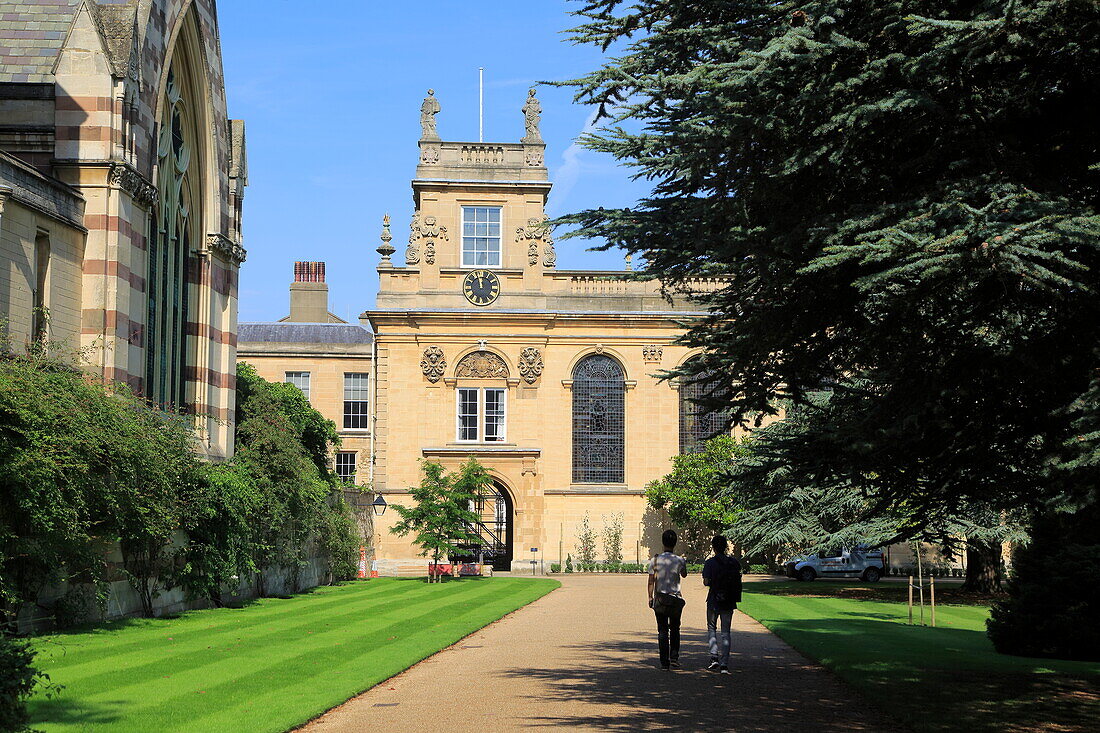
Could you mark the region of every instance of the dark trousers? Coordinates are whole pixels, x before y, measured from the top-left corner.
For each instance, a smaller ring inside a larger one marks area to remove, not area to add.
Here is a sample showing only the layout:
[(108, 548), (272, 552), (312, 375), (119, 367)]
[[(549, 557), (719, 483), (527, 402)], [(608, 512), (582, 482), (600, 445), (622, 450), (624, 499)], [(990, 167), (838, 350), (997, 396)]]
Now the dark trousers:
[(655, 613), (658, 630), (658, 643), (661, 666), (666, 667), (672, 662), (678, 662), (680, 642), (680, 631), (682, 607), (678, 607), (670, 614)]

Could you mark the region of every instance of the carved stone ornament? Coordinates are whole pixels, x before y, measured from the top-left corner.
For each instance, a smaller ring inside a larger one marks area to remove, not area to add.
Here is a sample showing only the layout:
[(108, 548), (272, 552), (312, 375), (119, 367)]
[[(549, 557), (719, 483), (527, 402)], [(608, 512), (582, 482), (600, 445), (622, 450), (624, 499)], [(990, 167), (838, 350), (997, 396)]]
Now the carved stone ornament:
[(540, 167), (544, 165), (544, 151), (540, 148), (536, 149), (527, 150), (525, 156), (525, 162), (528, 167)]
[(527, 347), (521, 351), (519, 363), (519, 372), (521, 376), (527, 384), (533, 384), (541, 376), (544, 366), (543, 358), (539, 349), (532, 347)]
[(427, 264), (434, 264), (435, 256), (435, 240), (449, 240), (449, 235), (446, 226), (439, 224), (436, 217), (432, 216), (421, 217), (420, 213), (414, 213), (410, 227), (409, 245), (406, 251), (406, 263), (411, 265), (420, 262), (420, 244), (423, 239), (425, 260)]
[(546, 243), (544, 254), (543, 265), (548, 268), (553, 268), (556, 264), (556, 253), (552, 242), (547, 244)]
[(441, 348), (437, 346), (429, 346), (424, 351), (420, 366), (424, 375), (430, 383), (436, 383), (442, 378), (447, 365), (444, 354)]
[(231, 262), (238, 265), (245, 261), (247, 254), (243, 246), (223, 234), (217, 233), (208, 233), (206, 243), (208, 249), (218, 253)]
[(663, 357), (663, 347), (658, 345), (647, 345), (643, 347), (643, 357), (646, 362), (660, 362)]
[(390, 243), (393, 237), (390, 231), (390, 218), (388, 214), (384, 214), (383, 227), (380, 236), (382, 243), (376, 250), (382, 256), (381, 263), (390, 263), (390, 257), (396, 250)]
[(603, 344), (596, 344), (594, 348), (595, 353), (598, 354), (602, 354), (604, 350), (604, 348)]
[(109, 175), (109, 184), (115, 186), (126, 192), (140, 205), (146, 208), (150, 207), (156, 202), (158, 195), (156, 187), (142, 176), (137, 170), (128, 164), (116, 162), (111, 164)]
[(427, 165), (434, 165), (439, 163), (441, 152), (441, 146), (437, 143), (426, 143), (421, 146), (421, 163)]
[(556, 256), (553, 249), (553, 240), (551, 234), (551, 227), (548, 217), (544, 215), (541, 219), (535, 217), (529, 218), (526, 226), (517, 227), (515, 238), (516, 243), (528, 242), (528, 261), (531, 266), (537, 264), (539, 259), (539, 245), (544, 243), (547, 256), (543, 263), (548, 267), (552, 267), (556, 261)]
[(503, 359), (494, 353), (486, 351), (475, 351), (462, 358), (456, 367), (455, 376), (459, 378), (493, 378), (500, 379), (508, 377), (508, 368)]

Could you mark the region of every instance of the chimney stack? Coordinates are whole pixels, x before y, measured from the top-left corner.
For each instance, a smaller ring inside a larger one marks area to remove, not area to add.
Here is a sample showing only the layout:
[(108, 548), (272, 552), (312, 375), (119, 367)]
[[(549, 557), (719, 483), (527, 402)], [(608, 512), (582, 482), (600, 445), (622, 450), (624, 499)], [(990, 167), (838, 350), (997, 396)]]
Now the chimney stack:
[(325, 262), (294, 262), (294, 281), (290, 287), (290, 314), (288, 322), (326, 323), (333, 320), (328, 310), (328, 289), (325, 280)]

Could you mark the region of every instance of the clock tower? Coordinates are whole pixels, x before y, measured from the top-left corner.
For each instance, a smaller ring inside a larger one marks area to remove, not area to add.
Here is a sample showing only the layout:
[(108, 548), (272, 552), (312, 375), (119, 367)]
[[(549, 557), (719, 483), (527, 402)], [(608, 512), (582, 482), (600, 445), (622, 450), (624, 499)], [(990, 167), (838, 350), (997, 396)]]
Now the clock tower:
[(539, 130), (540, 105), (533, 89), (522, 108), (526, 135), (517, 143), (451, 142), (440, 139), (435, 118), (442, 108), (431, 89), (421, 108), (421, 127), (416, 174), (412, 182), (414, 210), (405, 247), (395, 247), (387, 241), (380, 249), (378, 308), (433, 307), (479, 310), (541, 307), (543, 273), (556, 267), (556, 251), (544, 209), (551, 187), (545, 162), (545, 146)]

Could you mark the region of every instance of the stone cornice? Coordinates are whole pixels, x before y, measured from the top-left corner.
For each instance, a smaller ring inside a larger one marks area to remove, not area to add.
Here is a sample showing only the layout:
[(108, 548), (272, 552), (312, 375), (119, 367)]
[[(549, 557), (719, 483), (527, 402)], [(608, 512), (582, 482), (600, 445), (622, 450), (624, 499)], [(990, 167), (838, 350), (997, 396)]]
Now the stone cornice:
[(245, 261), (247, 254), (243, 246), (223, 234), (217, 233), (211, 233), (207, 235), (206, 245), (208, 249), (219, 254), (227, 260), (237, 265), (239, 265)]
[(158, 193), (156, 187), (131, 165), (124, 162), (111, 162), (108, 177), (109, 184), (129, 194), (134, 201), (144, 208), (149, 209), (154, 205), (158, 197)]

